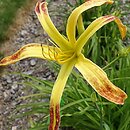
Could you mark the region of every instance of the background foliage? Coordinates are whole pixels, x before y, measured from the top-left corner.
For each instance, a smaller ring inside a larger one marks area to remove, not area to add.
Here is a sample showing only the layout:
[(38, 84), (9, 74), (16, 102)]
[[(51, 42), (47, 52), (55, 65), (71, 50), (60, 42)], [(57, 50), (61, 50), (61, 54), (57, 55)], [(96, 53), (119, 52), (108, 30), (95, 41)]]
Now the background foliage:
[(4, 40), (5, 38), (6, 40), (6, 33), (11, 23), (12, 23), (15, 16), (18, 10), (21, 6), (26, 5), (26, 2), (29, 0), (0, 0), (0, 42)]

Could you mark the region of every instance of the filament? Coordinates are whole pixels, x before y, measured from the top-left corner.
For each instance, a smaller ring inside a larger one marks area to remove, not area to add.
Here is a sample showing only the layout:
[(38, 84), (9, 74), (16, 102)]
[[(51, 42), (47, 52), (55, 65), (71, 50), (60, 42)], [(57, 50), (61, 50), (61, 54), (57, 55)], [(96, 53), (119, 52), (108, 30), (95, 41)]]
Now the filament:
[[(52, 46), (47, 45), (47, 49), (46, 47), (45, 49), (43, 44), (41, 44), (42, 52), (42, 54), (45, 59), (57, 61), (59, 64), (62, 64), (71, 60), (76, 56), (74, 52), (72, 50), (62, 51), (61, 52), (60, 48)], [(46, 49), (48, 50), (45, 50)]]

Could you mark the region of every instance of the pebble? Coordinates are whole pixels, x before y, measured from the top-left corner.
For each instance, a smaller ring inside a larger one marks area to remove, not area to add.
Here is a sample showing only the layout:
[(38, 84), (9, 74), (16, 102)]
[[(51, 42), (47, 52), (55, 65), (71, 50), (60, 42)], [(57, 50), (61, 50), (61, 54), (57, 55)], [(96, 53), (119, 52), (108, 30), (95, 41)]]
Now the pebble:
[(22, 37), (25, 37), (26, 36), (28, 32), (26, 30), (22, 30), (20, 33)]
[(29, 65), (29, 62), (26, 60), (24, 60), (24, 65), (27, 66)]
[(30, 65), (33, 66), (37, 65), (36, 64), (36, 60), (35, 59), (31, 59), (30, 61)]
[(32, 75), (34, 71), (35, 70), (28, 70), (30, 71), (23, 72), (23, 74)]
[(24, 42), (24, 38), (23, 37), (19, 37), (21, 38), (18, 38), (16, 42), (19, 44), (21, 44), (21, 42)]
[(4, 100), (6, 101), (10, 101), (11, 97), (10, 91), (9, 90), (5, 90), (4, 94), (3, 92)]
[(18, 90), (18, 84), (16, 83), (12, 85), (11, 88), (16, 91)]
[(13, 130), (17, 130), (17, 126), (13, 126), (12, 129)]
[(11, 77), (10, 76), (6, 76), (6, 79), (7, 83), (12, 83)]

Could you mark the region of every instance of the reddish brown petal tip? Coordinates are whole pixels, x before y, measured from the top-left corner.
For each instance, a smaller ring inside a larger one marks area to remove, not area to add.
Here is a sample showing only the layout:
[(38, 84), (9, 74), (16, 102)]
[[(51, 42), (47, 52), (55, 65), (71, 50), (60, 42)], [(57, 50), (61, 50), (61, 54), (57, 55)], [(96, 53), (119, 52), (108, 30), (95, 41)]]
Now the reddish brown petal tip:
[(36, 13), (40, 13), (40, 6), (43, 2), (43, 4), (46, 3), (46, 0), (39, 0), (36, 5), (35, 10)]
[(57, 130), (59, 129), (60, 119), (60, 105), (59, 104), (55, 106), (57, 107), (51, 106), (50, 109), (50, 124), (48, 129), (51, 130), (53, 130), (53, 126), (54, 128), (54, 130)]
[(0, 66), (2, 66), (15, 63), (17, 59), (18, 59), (20, 54), (21, 54), (21, 52), (17, 52), (19, 53), (16, 53), (10, 56), (3, 58), (0, 62)]
[(35, 9), (36, 14), (37, 13), (40, 13), (40, 2), (37, 2)]
[(45, 2), (44, 1), (41, 5), (41, 9), (45, 15), (46, 13), (47, 15), (47, 3)]
[(99, 93), (99, 94), (108, 100), (115, 103), (116, 104), (118, 104), (123, 105), (126, 98), (127, 98), (127, 94), (119, 88), (115, 86), (115, 89), (112, 88), (109, 84), (105, 83), (104, 86), (106, 87), (102, 88), (104, 87), (100, 88)]

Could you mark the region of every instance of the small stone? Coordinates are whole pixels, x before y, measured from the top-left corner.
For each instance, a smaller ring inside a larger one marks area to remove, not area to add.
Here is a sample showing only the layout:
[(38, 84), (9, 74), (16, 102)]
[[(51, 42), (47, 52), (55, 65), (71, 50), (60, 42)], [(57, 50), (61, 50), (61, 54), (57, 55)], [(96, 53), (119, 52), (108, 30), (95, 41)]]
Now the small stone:
[(24, 41), (24, 38), (20, 37), (19, 39), (18, 37), (16, 42), (20, 44), (20, 43)]
[(12, 106), (16, 106), (17, 104), (17, 102), (12, 102), (11, 104)]
[(29, 63), (26, 59), (24, 62), (25, 66), (28, 66), (29, 64)]
[(12, 88), (10, 91), (11, 95), (12, 93), (14, 97), (15, 92)]
[(6, 101), (8, 101), (12, 98), (11, 97), (10, 91), (6, 90), (3, 94), (4, 96), (4, 100)]
[(51, 75), (51, 72), (48, 71), (46, 74), (47, 77)]
[(26, 30), (22, 30), (21, 32), (21, 36), (25, 36), (27, 33), (27, 31)]
[(13, 126), (12, 129), (13, 130), (17, 130), (17, 126)]
[(12, 83), (11, 77), (7, 76), (6, 79), (7, 83)]
[(18, 89), (18, 84), (14, 84), (10, 87), (14, 90), (17, 91)]
[(35, 59), (31, 59), (30, 61), (30, 65), (33, 66), (37, 65), (36, 64), (36, 60)]
[(25, 93), (23, 92), (21, 92), (20, 96), (25, 96)]
[(49, 75), (47, 79), (50, 80), (52, 79), (52, 75)]
[(34, 71), (35, 70), (30, 70), (22, 73), (25, 73), (23, 74), (31, 75)]

